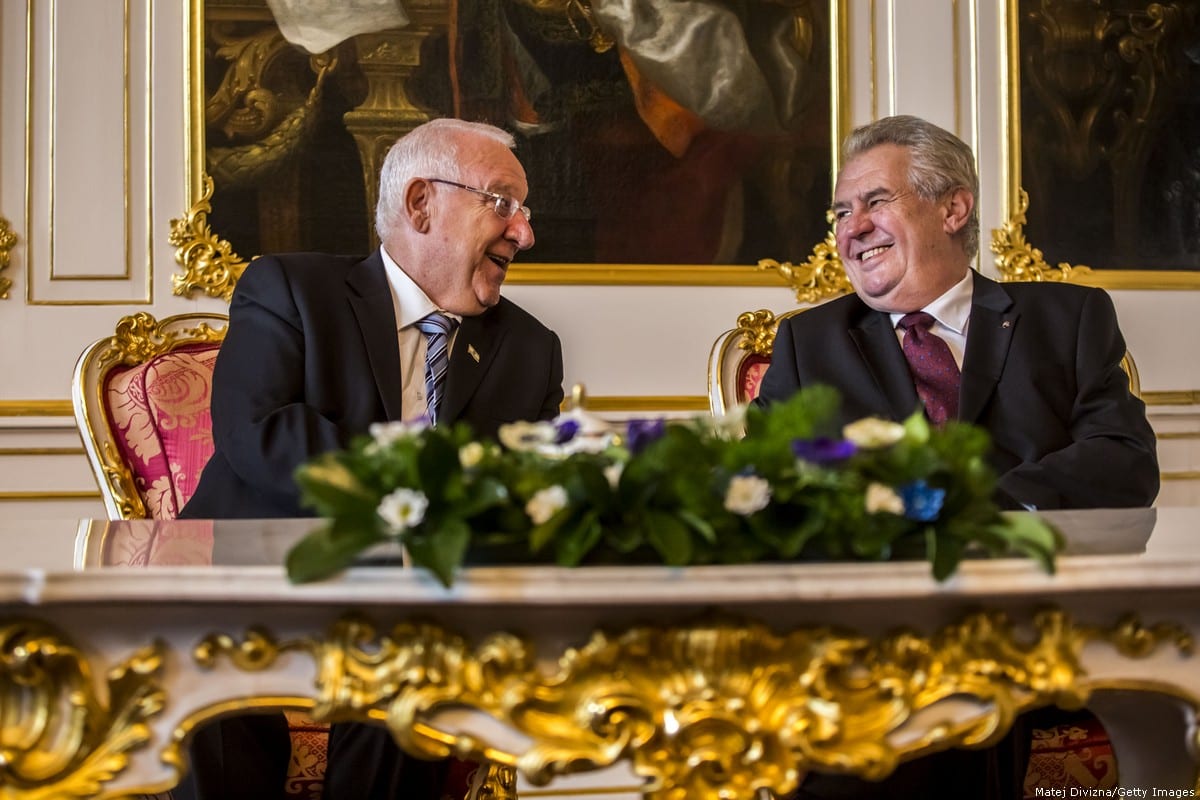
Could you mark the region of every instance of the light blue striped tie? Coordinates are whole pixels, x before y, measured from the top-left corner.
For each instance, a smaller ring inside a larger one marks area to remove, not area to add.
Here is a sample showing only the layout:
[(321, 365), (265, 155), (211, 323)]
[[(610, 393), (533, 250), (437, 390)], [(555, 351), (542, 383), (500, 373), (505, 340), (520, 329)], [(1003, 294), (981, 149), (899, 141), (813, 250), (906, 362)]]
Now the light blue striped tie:
[(428, 415), (432, 424), (436, 424), (439, 414), (445, 377), (448, 367), (448, 348), (450, 335), (459, 322), (441, 313), (436, 311), (415, 322), (416, 327), (426, 336), (427, 342), (425, 381)]

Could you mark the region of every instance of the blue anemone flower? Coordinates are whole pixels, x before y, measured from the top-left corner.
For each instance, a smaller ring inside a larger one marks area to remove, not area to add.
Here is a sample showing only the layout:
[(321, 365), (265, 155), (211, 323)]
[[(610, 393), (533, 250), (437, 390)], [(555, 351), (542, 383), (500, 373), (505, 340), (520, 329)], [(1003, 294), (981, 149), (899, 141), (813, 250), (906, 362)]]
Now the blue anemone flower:
[(575, 438), (581, 427), (579, 421), (572, 419), (565, 419), (555, 423), (555, 432), (556, 430), (555, 444), (563, 444), (568, 442)]
[(945, 489), (931, 487), (923, 480), (916, 480), (899, 488), (899, 492), (904, 504), (904, 516), (911, 520), (925, 522), (929, 522), (937, 519), (942, 509), (946, 493)]
[(850, 441), (843, 439), (834, 439), (827, 437), (818, 437), (813, 439), (806, 440), (798, 439), (792, 441), (792, 451), (797, 458), (814, 464), (823, 464), (843, 460), (855, 454), (857, 447)]
[(626, 434), (627, 440), (627, 447), (630, 452), (635, 454), (640, 452), (651, 443), (662, 437), (665, 431), (665, 421), (661, 418), (654, 420), (648, 420), (636, 419), (628, 421)]

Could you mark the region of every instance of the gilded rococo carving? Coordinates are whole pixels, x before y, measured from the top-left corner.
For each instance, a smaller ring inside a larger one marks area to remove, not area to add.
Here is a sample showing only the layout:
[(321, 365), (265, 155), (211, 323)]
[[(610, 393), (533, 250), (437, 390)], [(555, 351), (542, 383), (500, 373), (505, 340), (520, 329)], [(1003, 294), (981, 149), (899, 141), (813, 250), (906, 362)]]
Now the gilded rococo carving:
[(1075, 266), (1065, 263), (1052, 266), (1047, 263), (1041, 250), (1034, 247), (1028, 242), (1024, 234), (1024, 227), (1027, 221), (1026, 214), (1029, 203), (1028, 194), (1021, 189), (1017, 206), (1012, 218), (1001, 227), (992, 231), (991, 251), (996, 255), (995, 264), (1002, 279), (1008, 281), (1071, 281), (1088, 275), (1093, 272), (1088, 266)]
[[(16, 235), (11, 229), (8, 221), (0, 216), (0, 273), (9, 267), (11, 258), (11, 252), (17, 241)], [(8, 299), (12, 281), (4, 275), (0, 274), (0, 299)]]
[(146, 745), (150, 737), (147, 720), (160, 712), (166, 699), (161, 680), (165, 647), (160, 643), (149, 645), (107, 671), (105, 692), (96, 687), (87, 656), (54, 627), (32, 619), (0, 623), (0, 798), (30, 800), (94, 797), (102, 792), (104, 786), (127, 767), (129, 751)]
[[(1194, 642), (1179, 625), (1143, 626), (1132, 617), (1108, 628), (1077, 624), (1064, 612), (1050, 609), (1034, 617), (1031, 637), (1022, 636), (1003, 614), (980, 612), (928, 636), (906, 630), (874, 640), (849, 631), (808, 626), (780, 635), (758, 622), (724, 617), (676, 626), (636, 626), (617, 633), (594, 631), (583, 646), (540, 655), (531, 641), (505, 632), (491, 635), (473, 647), (462, 637), (432, 622), (402, 622), (381, 636), (364, 618), (344, 618), (323, 638), (278, 642), (266, 630), (251, 631), (241, 643), (226, 635), (210, 635), (193, 653), (199, 664), (211, 664), (223, 653), (242, 669), (266, 669), (285, 651), (307, 652), (317, 664), (315, 719), (384, 719), (398, 742), (408, 751), (426, 757), (462, 754), (520, 770), (533, 784), (544, 784), (559, 775), (602, 767), (626, 758), (647, 782), (645, 797), (651, 800), (751, 800), (764, 790), (787, 796), (809, 770), (847, 772), (875, 780), (889, 774), (902, 759), (951, 746), (985, 745), (1003, 736), (1019, 711), (1046, 703), (1082, 706), (1092, 690), (1079, 660), (1085, 644), (1105, 642), (1127, 658), (1146, 657), (1165, 644), (1190, 656)], [(523, 752), (508, 752), (495, 743), (437, 728), (436, 710), (450, 706), (475, 710), (502, 721), (531, 741)], [(962, 722), (940, 725), (900, 744), (888, 738), (921, 711), (951, 697), (972, 697), (981, 704), (979, 714)]]
[(772, 259), (763, 259), (758, 262), (759, 269), (774, 269), (795, 292), (797, 302), (811, 304), (852, 292), (853, 288), (848, 279), (838, 253), (835, 234), (831, 227), (824, 241), (816, 245), (807, 260), (802, 264), (794, 265), (790, 262), (781, 263)]

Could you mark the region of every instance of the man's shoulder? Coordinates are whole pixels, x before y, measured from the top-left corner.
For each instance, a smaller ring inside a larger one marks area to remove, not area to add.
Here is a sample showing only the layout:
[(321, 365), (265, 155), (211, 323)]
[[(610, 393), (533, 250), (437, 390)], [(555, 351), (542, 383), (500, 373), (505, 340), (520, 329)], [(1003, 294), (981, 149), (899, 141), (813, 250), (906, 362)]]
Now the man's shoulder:
[(327, 278), (331, 276), (343, 276), (354, 267), (370, 257), (362, 255), (340, 255), (312, 252), (294, 252), (292, 253), (270, 254), (257, 257), (247, 266), (245, 275), (254, 272), (260, 274), (264, 273), (270, 268), (284, 272), (289, 276)]
[(1104, 289), (1059, 281), (1018, 281), (998, 283), (993, 281), (1014, 299), (1036, 301), (1056, 301), (1071, 300), (1081, 302), (1089, 297), (1107, 294)]
[(808, 308), (800, 309), (786, 318), (784, 322), (796, 328), (802, 328), (811, 326), (822, 327), (835, 325), (845, 326), (856, 322), (872, 310), (856, 295), (852, 293)]
[(501, 295), (498, 304), (485, 312), (483, 316), (492, 324), (499, 325), (505, 325), (521, 329), (528, 332), (546, 335), (553, 335), (553, 331), (532, 314), (516, 303)]

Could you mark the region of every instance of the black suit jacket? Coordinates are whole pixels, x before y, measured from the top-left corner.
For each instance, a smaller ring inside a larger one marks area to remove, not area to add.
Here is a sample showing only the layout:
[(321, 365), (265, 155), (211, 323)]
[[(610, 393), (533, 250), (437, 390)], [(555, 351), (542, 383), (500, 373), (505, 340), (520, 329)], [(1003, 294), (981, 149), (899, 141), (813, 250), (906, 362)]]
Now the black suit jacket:
[[(342, 448), (376, 421), (401, 420), (401, 372), (394, 307), (379, 251), (366, 258), (312, 254), (265, 256), (254, 261), (241, 277), (231, 303), (228, 331), (215, 365), (212, 405), (215, 451), (181, 516), (197, 518), (253, 518), (305, 516), (292, 475), (298, 466), (319, 453)], [(501, 424), (518, 420), (548, 419), (557, 414), (563, 395), (561, 346), (557, 336), (517, 305), (505, 299), (482, 315), (463, 319), (450, 359), (440, 420), (469, 422), (480, 436), (492, 436)]]
[[(1144, 404), (1129, 392), (1128, 378), (1119, 364), (1127, 351), (1110, 297), (1100, 289), (1054, 283), (999, 284), (976, 273), (960, 394), (960, 418), (988, 429), (994, 441), (990, 461), (999, 475), (1000, 502), (1032, 504), (1041, 509), (1144, 506), (1152, 504), (1160, 485), (1154, 434), (1146, 419)], [(803, 386), (821, 383), (835, 387), (843, 394), (843, 423), (869, 415), (902, 420), (920, 404), (889, 315), (871, 309), (853, 294), (785, 319), (778, 328), (771, 364), (763, 379), (759, 396), (762, 403), (786, 398)]]

